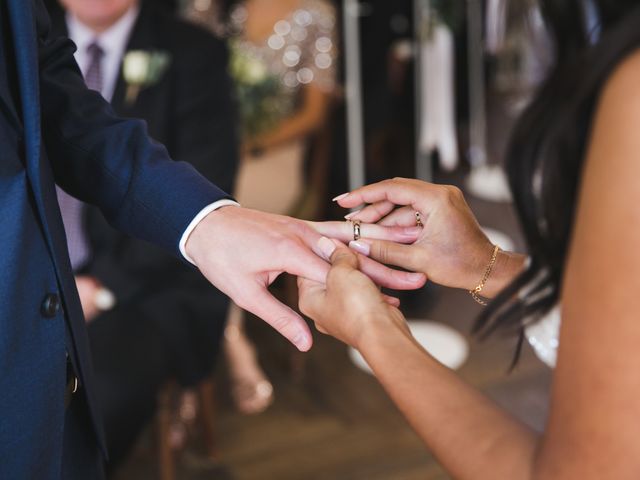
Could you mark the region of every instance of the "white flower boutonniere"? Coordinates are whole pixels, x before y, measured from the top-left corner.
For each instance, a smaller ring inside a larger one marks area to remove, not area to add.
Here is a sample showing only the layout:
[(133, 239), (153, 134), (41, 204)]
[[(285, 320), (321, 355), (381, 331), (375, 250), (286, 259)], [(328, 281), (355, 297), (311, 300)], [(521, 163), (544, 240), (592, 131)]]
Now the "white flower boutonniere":
[(171, 62), (171, 57), (169, 53), (162, 51), (131, 50), (125, 56), (123, 62), (123, 74), (127, 87), (126, 91), (125, 102), (129, 105), (134, 103), (142, 89), (158, 83), (169, 66)]

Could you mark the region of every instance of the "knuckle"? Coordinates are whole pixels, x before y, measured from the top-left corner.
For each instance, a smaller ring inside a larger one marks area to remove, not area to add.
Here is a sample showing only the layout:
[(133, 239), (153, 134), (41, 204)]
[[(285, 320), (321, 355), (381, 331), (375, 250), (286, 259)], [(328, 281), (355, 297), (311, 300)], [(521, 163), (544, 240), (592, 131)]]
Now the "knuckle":
[(390, 255), (389, 253), (389, 249), (384, 244), (377, 242), (375, 243), (374, 244), (374, 249), (376, 250), (376, 254), (377, 260), (384, 264), (390, 263), (389, 262)]
[(279, 331), (282, 331), (286, 329), (290, 324), (290, 319), (288, 316), (280, 315), (272, 319), (271, 323), (272, 327)]

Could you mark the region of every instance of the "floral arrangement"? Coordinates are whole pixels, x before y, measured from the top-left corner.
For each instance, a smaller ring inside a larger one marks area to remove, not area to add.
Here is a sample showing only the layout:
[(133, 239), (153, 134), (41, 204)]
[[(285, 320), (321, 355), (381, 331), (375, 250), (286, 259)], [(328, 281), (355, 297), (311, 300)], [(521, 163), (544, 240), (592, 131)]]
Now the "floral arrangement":
[(125, 101), (129, 105), (135, 103), (141, 89), (157, 84), (160, 80), (168, 68), (171, 62), (171, 58), (168, 52), (160, 51), (130, 50), (125, 56), (123, 62), (123, 76), (127, 87)]
[(282, 118), (281, 107), (278, 100), (282, 87), (282, 83), (278, 75), (272, 74), (261, 60), (251, 55), (250, 51), (241, 47), (235, 42), (231, 42), (230, 74), (234, 80), (243, 136), (246, 139), (251, 139), (273, 128), (276, 123)]

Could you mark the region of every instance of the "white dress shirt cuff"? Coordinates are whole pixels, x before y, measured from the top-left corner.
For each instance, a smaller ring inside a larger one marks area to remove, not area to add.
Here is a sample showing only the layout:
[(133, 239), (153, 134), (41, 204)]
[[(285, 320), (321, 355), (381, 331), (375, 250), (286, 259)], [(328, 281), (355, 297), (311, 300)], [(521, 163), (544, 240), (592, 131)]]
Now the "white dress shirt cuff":
[(181, 238), (179, 245), (180, 252), (184, 258), (195, 266), (195, 262), (190, 258), (186, 252), (186, 244), (192, 232), (203, 219), (210, 213), (226, 206), (241, 206), (238, 202), (228, 199), (224, 199), (215, 202), (207, 206), (199, 212), (186, 229)]

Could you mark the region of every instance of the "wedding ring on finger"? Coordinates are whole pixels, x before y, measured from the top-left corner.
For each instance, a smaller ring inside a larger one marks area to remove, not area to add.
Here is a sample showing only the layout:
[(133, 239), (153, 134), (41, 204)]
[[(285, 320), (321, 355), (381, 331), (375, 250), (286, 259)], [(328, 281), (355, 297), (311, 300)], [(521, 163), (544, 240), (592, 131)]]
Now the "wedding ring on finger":
[(361, 221), (359, 220), (349, 220), (350, 224), (351, 222), (353, 226), (353, 239), (354, 241), (358, 241), (361, 237)]
[(421, 214), (420, 212), (416, 211), (415, 214), (416, 222), (416, 226), (418, 227), (422, 227), (424, 226), (422, 221)]

